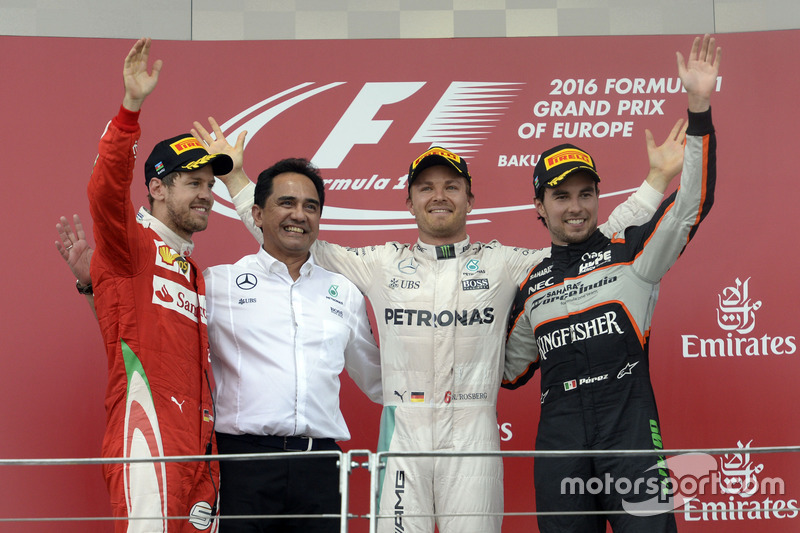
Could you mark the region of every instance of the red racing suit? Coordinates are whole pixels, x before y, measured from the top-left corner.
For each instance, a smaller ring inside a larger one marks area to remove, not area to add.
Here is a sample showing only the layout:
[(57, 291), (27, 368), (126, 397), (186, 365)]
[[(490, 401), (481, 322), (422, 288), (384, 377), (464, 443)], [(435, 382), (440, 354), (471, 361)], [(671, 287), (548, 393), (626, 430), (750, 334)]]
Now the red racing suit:
[[(96, 311), (107, 352), (109, 376), (105, 400), (107, 423), (103, 444), (103, 458), (152, 458), (216, 453), (215, 446), (203, 275), (191, 259), (192, 243), (177, 236), (143, 209), (137, 216), (131, 202), (130, 191), (140, 129), (137, 114), (121, 108), (102, 136), (88, 191), (97, 247), (91, 262)], [(115, 531), (217, 531), (218, 462), (156, 462), (109, 464), (103, 467), (115, 517), (153, 517), (146, 520), (118, 520)], [(166, 520), (171, 516), (190, 517), (179, 520)]]

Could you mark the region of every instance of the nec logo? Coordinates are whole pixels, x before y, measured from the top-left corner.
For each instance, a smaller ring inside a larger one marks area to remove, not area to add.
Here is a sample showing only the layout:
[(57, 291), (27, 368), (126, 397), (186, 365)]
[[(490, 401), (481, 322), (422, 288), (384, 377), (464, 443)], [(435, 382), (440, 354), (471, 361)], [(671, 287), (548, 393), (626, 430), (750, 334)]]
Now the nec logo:
[(489, 283), (488, 279), (468, 279), (466, 280), (462, 280), (462, 290), (466, 291), (471, 290), (485, 290), (489, 289)]
[(543, 280), (537, 283), (530, 286), (527, 294), (532, 294), (541, 290), (547, 287), (554, 285), (554, 280), (552, 276), (546, 280)]

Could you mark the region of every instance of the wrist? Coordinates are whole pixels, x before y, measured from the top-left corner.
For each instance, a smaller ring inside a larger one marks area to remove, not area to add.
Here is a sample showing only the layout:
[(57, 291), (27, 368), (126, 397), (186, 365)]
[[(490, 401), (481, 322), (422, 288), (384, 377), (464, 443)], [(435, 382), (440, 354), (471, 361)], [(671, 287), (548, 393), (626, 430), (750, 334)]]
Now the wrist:
[(91, 281), (83, 285), (80, 280), (76, 280), (76, 288), (79, 294), (86, 295), (93, 295), (93, 289)]

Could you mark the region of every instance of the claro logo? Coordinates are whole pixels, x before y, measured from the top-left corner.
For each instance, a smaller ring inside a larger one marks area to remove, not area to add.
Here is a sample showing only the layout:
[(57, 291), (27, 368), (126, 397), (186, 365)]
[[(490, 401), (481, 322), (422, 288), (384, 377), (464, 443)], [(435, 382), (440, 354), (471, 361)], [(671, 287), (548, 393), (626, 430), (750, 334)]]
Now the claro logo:
[(753, 335), (756, 324), (756, 312), (762, 308), (762, 301), (751, 298), (749, 285), (751, 278), (747, 278), (744, 282), (736, 278), (733, 285), (724, 288), (718, 297), (717, 324), (725, 333), (724, 337), (706, 338), (691, 334), (682, 335), (682, 353), (684, 358), (730, 357), (775, 355), (776, 356), (796, 354), (796, 335)]

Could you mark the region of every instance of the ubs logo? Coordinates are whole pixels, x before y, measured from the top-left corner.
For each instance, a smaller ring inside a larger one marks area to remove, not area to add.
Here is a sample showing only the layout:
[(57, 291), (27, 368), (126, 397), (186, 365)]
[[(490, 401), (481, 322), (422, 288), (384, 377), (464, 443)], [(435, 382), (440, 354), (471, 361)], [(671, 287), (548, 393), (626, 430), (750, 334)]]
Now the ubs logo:
[(389, 289), (420, 289), (420, 282), (413, 280), (399, 280), (396, 278), (392, 278), (389, 283)]

